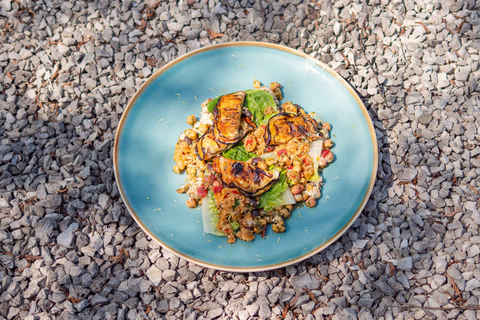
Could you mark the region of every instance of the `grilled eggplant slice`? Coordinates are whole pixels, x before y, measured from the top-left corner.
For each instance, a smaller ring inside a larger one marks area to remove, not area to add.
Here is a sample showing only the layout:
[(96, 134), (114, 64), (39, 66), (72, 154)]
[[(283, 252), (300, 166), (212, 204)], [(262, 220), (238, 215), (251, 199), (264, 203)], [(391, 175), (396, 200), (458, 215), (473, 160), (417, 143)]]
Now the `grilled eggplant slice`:
[(225, 150), (231, 147), (231, 145), (222, 143), (215, 140), (212, 130), (211, 129), (196, 141), (195, 148), (195, 152), (199, 160), (208, 160), (214, 157)]
[(317, 128), (316, 121), (310, 118), (305, 116), (301, 113), (296, 114), (290, 113), (281, 113), (274, 116), (269, 120), (265, 134), (266, 145), (272, 146), (285, 143), (294, 138), (304, 138), (313, 141), (321, 138), (321, 135)]
[(240, 133), (238, 138), (233, 142), (228, 144), (220, 142), (214, 135), (212, 128), (206, 133), (198, 139), (195, 145), (195, 152), (199, 160), (207, 160), (211, 159), (220, 153), (226, 150), (231, 148), (247, 134), (254, 130), (257, 126), (247, 117), (242, 117), (240, 128)]
[(239, 92), (222, 96), (213, 110), (214, 117), (213, 126), (213, 133), (217, 141), (228, 144), (232, 144), (237, 142), (241, 134), (241, 130), (242, 108), (246, 93), (240, 90)]
[(279, 175), (279, 171), (266, 171), (254, 166), (249, 162), (238, 161), (229, 159), (222, 156), (219, 156), (213, 159), (213, 170), (219, 174), (224, 184), (231, 188), (235, 187), (243, 194), (250, 197), (259, 195), (267, 191), (274, 183), (278, 181)]

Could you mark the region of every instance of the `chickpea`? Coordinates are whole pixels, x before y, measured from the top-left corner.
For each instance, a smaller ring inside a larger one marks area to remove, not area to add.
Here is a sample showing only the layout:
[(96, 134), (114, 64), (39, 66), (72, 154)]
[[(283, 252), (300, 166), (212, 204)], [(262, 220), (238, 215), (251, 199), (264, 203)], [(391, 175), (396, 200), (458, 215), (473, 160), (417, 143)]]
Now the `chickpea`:
[(200, 123), (197, 128), (198, 131), (203, 134), (207, 132), (208, 130), (208, 126), (202, 123)]
[(323, 143), (323, 147), (326, 148), (332, 148), (334, 144), (334, 142), (330, 139), (326, 139)]
[(324, 168), (327, 166), (327, 161), (322, 157), (320, 157), (319, 162), (319, 167), (323, 169)]
[(270, 88), (272, 91), (276, 89), (276, 88), (280, 88), (282, 87), (279, 83), (275, 82), (271, 82), (270, 84)]
[(306, 177), (310, 177), (315, 174), (313, 167), (309, 166), (305, 168), (304, 169), (304, 176)]
[(186, 170), (187, 175), (195, 175), (196, 173), (196, 169), (192, 167), (188, 167)]
[(186, 202), (187, 207), (192, 208), (196, 208), (197, 206), (197, 202), (194, 198), (190, 197)]
[(333, 162), (335, 157), (334, 156), (333, 152), (330, 151), (325, 157), (325, 160), (329, 163)]
[(280, 233), (285, 232), (285, 225), (283, 221), (276, 223), (272, 225), (272, 230), (276, 233)]
[(283, 95), (281, 89), (281, 85), (276, 82), (272, 82), (270, 85), (270, 88), (274, 93), (277, 99), (281, 100), (283, 97)]
[(178, 174), (180, 174), (183, 170), (184, 169), (180, 169), (179, 165), (174, 165), (173, 167), (173, 171)]
[(257, 233), (261, 233), (263, 232), (263, 228), (267, 223), (267, 221), (265, 219), (261, 218), (260, 219), (256, 219), (254, 228), (254, 232)]
[(300, 159), (296, 158), (294, 160), (293, 158), (293, 163), (294, 167), (295, 165), (300, 166), (302, 165), (302, 161)]
[(283, 107), (284, 112), (295, 113), (297, 113), (297, 107), (293, 105), (290, 101), (289, 101), (282, 104), (282, 109)]
[(301, 166), (299, 165), (294, 165), (293, 170), (298, 173), (300, 173), (302, 170)]
[(293, 185), (298, 184), (300, 180), (300, 176), (295, 172), (293, 170), (289, 170), (288, 172), (287, 170), (287, 177), (289, 180)]
[(304, 192), (304, 186), (300, 184), (296, 184), (298, 185), (293, 186), (291, 189), (292, 194), (295, 195), (300, 194), (303, 190)]
[[(178, 162), (177, 160), (178, 169), (179, 167), (179, 172), (183, 171), (185, 169), (186, 165), (184, 161), (183, 160), (179, 160)], [(175, 166), (174, 168), (174, 173), (175, 171)]]
[(197, 133), (198, 132), (193, 131), (195, 130), (189, 129), (185, 131), (185, 135), (191, 139), (194, 140), (196, 140), (198, 136)]
[(315, 206), (316, 204), (316, 200), (312, 198), (308, 198), (305, 203), (306, 203), (307, 207), (310, 207), (311, 208)]
[(329, 131), (331, 131), (331, 127), (330, 123), (326, 122), (325, 121), (322, 125), (322, 129)]
[(276, 209), (277, 210), (273, 210), (274, 215), (272, 220), (273, 222), (271, 223), (278, 223), (284, 220), (282, 219), (281, 215), (280, 210)]
[(290, 211), (288, 209), (284, 208), (280, 210), (279, 213), (284, 219), (288, 219), (290, 216)]
[(309, 197), (309, 195), (305, 192), (302, 193), (303, 199), (303, 201), (306, 201)]
[(308, 184), (306, 188), (307, 192), (311, 195), (311, 198), (315, 199), (319, 199), (321, 196), (320, 190), (315, 186), (310, 184)]
[(265, 217), (265, 221), (268, 223), (272, 223), (272, 216), (268, 215), (266, 216)]
[(296, 202), (304, 201), (303, 200), (303, 195), (301, 194), (298, 194), (294, 195), (294, 198)]
[(286, 162), (283, 164), (287, 167), (288, 167), (292, 166), (292, 162), (290, 158), (287, 158)]
[(188, 124), (193, 126), (196, 122), (197, 121), (195, 117), (195, 115), (192, 115), (188, 116), (186, 121), (187, 123)]

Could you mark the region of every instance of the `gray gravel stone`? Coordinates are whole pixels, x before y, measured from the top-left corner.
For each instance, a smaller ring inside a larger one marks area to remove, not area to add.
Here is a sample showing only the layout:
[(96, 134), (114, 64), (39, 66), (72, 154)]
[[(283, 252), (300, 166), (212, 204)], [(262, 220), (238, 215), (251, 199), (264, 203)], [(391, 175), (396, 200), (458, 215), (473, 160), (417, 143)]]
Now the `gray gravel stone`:
[(478, 288), (480, 288), (480, 281), (478, 279), (474, 278), (467, 282), (465, 287), (465, 291), (472, 291)]
[(407, 271), (412, 269), (413, 265), (413, 262), (411, 257), (405, 257), (407, 258), (403, 258), (398, 261), (398, 265), (397, 266), (399, 269)]
[(67, 227), (64, 231), (57, 236), (57, 243), (65, 247), (70, 247), (71, 244), (73, 240), (73, 232), (78, 229), (78, 225), (77, 223), (73, 223)]
[(147, 273), (146, 273), (149, 280), (151, 281), (154, 286), (156, 286), (161, 282), (162, 278), (162, 271), (154, 265), (152, 265), (147, 271)]
[(309, 289), (318, 289), (320, 282), (311, 275), (307, 273), (305, 273), (299, 276), (295, 276), (290, 279), (291, 286), (303, 288), (305, 287)]
[(35, 233), (36, 237), (40, 238), (40, 242), (41, 244), (45, 244), (49, 242), (51, 240), (50, 237), (55, 229), (57, 228), (57, 221), (53, 218), (44, 218), (37, 223), (35, 227)]

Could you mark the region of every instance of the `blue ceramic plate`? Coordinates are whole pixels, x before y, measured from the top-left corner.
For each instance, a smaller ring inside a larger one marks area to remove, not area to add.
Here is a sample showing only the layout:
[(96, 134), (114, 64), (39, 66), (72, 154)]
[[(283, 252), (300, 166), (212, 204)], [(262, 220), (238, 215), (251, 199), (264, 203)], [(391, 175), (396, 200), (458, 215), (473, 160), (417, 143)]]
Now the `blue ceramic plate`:
[[(146, 233), (167, 249), (188, 260), (204, 266), (222, 270), (248, 272), (279, 268), (305, 259), (324, 249), (342, 235), (355, 220), (365, 205), (373, 188), (377, 167), (377, 145), (373, 125), (362, 102), (353, 89), (338, 74), (322, 63), (300, 52), (284, 47), (265, 43), (249, 42), (238, 42), (207, 47), (182, 56), (159, 70), (141, 87), (127, 107), (117, 129), (114, 151), (115, 176), (122, 198), (133, 217)], [(173, 173), (173, 153), (178, 136), (187, 128), (186, 117), (192, 114), (199, 116), (201, 102), (221, 94), (253, 88), (254, 78), (266, 84), (275, 81), (283, 85), (284, 101), (291, 101), (298, 104), (308, 111), (315, 111), (320, 118), (331, 123), (336, 159), (323, 173), (326, 182), (317, 205), (313, 210), (306, 207), (296, 209), (286, 223), (287, 232), (274, 234), (269, 226), (265, 240), (259, 236), (252, 242), (238, 241), (230, 246), (224, 238), (203, 233), (200, 209), (188, 209), (185, 204), (188, 196), (175, 192), (185, 182), (186, 176)]]

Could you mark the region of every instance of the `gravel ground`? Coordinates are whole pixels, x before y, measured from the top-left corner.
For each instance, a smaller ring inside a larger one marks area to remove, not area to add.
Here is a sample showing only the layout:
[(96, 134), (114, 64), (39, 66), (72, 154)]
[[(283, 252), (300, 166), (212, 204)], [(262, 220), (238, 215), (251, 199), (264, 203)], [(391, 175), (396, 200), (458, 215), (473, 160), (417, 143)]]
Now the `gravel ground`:
[[(480, 291), (480, 200), (480, 101), (479, 97), (480, 3), (473, 0), (415, 0), (371, 1), (367, 4), (352, 1), (250, 0), (156, 2), (114, 1), (0, 0), (0, 319), (308, 319), (478, 319)], [(245, 274), (221, 272), (193, 265), (163, 250), (140, 230), (122, 204), (113, 176), (112, 159), (113, 137), (125, 105), (149, 75), (168, 61), (197, 48), (233, 40), (253, 40), (280, 43), (305, 52), (328, 64), (355, 86), (368, 107), (377, 132), (381, 162), (374, 191), (363, 213), (345, 235), (323, 252), (303, 262), (274, 271)]]

